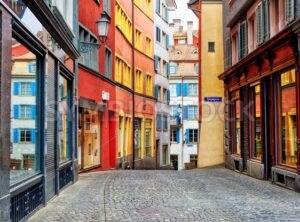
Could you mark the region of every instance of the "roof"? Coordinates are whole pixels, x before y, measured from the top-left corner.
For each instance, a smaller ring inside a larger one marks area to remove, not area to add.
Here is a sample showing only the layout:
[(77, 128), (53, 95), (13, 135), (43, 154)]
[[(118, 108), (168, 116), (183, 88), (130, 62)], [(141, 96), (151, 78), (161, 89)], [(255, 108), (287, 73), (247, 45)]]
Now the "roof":
[[(198, 61), (199, 57), (198, 59), (198, 47), (193, 45), (188, 45), (184, 44), (186, 45), (175, 45), (175, 46), (170, 48), (169, 50), (170, 60), (173, 61), (187, 61), (185, 60), (192, 61)], [(196, 51), (197, 53), (195, 53)]]
[[(187, 31), (182, 31), (184, 32), (174, 32), (174, 36), (175, 38), (178, 37), (186, 37), (187, 35)], [(198, 30), (194, 30), (193, 33), (194, 36), (198, 37)]]

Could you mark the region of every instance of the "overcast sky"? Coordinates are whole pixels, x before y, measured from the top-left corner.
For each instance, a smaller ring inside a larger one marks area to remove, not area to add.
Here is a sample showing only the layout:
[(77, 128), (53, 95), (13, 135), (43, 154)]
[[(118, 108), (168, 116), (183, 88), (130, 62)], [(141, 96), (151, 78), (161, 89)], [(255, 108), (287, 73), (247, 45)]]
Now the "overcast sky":
[(175, 11), (171, 11), (170, 13), (170, 17), (171, 21), (176, 18), (180, 18), (183, 22), (185, 29), (186, 27), (186, 22), (189, 21), (193, 21), (194, 23), (194, 29), (198, 29), (198, 19), (192, 11), (193, 10), (188, 9), (187, 4), (187, 2), (190, 0), (176, 0), (177, 8), (177, 10)]

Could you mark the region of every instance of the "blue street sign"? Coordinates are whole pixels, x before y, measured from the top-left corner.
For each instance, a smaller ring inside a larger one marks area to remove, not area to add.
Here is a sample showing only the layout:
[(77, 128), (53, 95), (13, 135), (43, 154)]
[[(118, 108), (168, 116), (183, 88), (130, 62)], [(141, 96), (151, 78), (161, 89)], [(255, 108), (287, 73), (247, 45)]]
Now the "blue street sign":
[(204, 100), (206, 102), (222, 102), (222, 97), (205, 97)]

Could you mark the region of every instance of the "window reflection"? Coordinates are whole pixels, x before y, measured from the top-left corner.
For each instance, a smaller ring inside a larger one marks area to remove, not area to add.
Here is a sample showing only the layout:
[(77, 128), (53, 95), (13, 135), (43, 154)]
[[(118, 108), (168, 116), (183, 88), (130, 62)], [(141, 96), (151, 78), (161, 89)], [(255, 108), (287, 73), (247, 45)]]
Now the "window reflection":
[(281, 131), (280, 162), (287, 165), (296, 166), (296, 119), (296, 81), (295, 68), (284, 73), (280, 77), (280, 85), (281, 115), (280, 113), (281, 119), (281, 128), (280, 126)]
[(60, 162), (66, 161), (66, 160), (70, 159), (70, 152), (68, 134), (69, 130), (67, 117), (69, 109), (70, 109), (68, 101), (69, 101), (69, 91), (68, 80), (64, 77), (60, 75), (59, 76), (59, 100), (58, 98), (59, 103), (58, 108), (59, 106), (59, 118), (58, 122), (59, 140), (59, 144)]
[(39, 155), (36, 143), (36, 66), (37, 58), (35, 54), (33, 53), (23, 45), (14, 39), (12, 39), (12, 67), (11, 76), (12, 80), (11, 89), (11, 102), (12, 106), (11, 119), (11, 144), (10, 167), (11, 185), (22, 180), (39, 172)]
[(253, 152), (252, 157), (256, 159), (261, 159), (262, 157), (262, 139), (261, 141), (262, 136), (261, 131), (262, 133), (261, 126), (261, 102), (260, 97), (261, 93), (259, 84), (258, 85), (251, 88), (251, 93), (250, 97), (251, 101), (251, 107), (252, 107), (250, 119), (252, 137), (251, 135), (252, 144), (251, 142), (252, 154)]
[(236, 100), (235, 103), (235, 126), (234, 124), (235, 130), (235, 153), (239, 155), (241, 154), (241, 131), (240, 114), (240, 100)]

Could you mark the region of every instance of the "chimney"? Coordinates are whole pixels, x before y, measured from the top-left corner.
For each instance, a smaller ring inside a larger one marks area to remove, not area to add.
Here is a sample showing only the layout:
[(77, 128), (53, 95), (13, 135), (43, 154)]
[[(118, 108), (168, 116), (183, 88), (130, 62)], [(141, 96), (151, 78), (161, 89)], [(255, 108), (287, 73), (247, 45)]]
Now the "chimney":
[(169, 44), (170, 46), (174, 46), (174, 37), (175, 27), (174, 23), (170, 23), (172, 24), (169, 24), (169, 29), (170, 27), (169, 32)]
[(174, 32), (178, 32), (179, 30), (179, 28), (181, 24), (181, 19), (173, 19), (173, 21), (175, 28)]
[(193, 21), (188, 21), (187, 24), (187, 43), (188, 45), (192, 45), (193, 43)]

